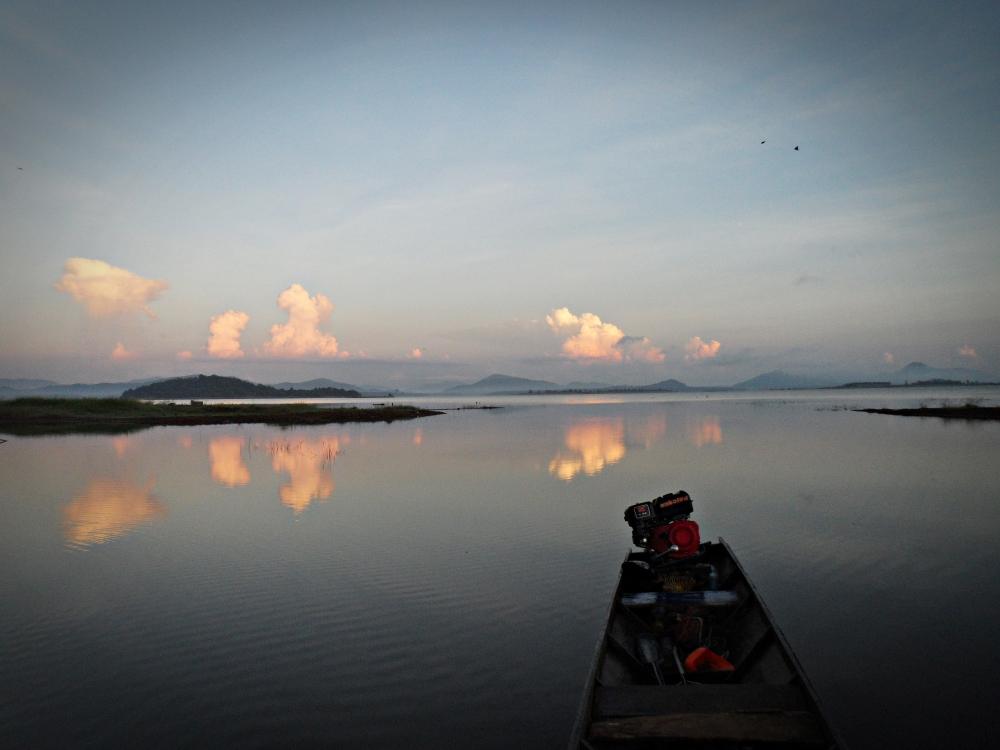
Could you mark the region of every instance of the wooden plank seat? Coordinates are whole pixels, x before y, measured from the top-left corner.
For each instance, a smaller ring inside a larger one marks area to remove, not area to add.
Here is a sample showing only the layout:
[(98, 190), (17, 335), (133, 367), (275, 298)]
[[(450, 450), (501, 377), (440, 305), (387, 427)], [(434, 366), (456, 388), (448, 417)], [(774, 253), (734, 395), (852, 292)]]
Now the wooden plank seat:
[(675, 713), (808, 711), (810, 707), (800, 687), (792, 685), (745, 684), (680, 685), (681, 686), (631, 685), (596, 688), (593, 712), (595, 720), (617, 717), (665, 715)]
[(817, 717), (809, 712), (798, 711), (794, 712), (772, 712), (676, 713), (668, 715), (638, 716), (592, 721), (587, 738), (596, 741), (692, 740), (702, 742), (755, 742), (824, 745), (824, 735)]

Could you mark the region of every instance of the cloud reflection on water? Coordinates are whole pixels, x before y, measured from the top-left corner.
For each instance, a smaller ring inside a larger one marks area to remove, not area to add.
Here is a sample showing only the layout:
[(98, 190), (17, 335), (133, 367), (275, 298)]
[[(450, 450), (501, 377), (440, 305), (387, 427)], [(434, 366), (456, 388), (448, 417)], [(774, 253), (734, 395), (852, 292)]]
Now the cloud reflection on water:
[(696, 447), (702, 447), (708, 445), (718, 445), (723, 443), (723, 436), (721, 427), (718, 416), (706, 416), (687, 424), (687, 433), (689, 441)]
[(287, 473), (290, 481), (280, 487), (279, 496), (282, 503), (298, 514), (305, 510), (313, 500), (325, 500), (332, 496), (335, 486), (332, 474), (332, 465), (343, 444), (350, 442), (347, 436), (339, 437), (325, 437), (313, 440), (285, 441), (271, 441), (266, 446), (271, 457), (273, 471)]
[(73, 545), (81, 547), (104, 543), (127, 533), (144, 522), (167, 516), (167, 509), (152, 493), (154, 483), (152, 479), (143, 487), (129, 481), (106, 477), (92, 480), (86, 490), (76, 496), (63, 510), (64, 531), (66, 540)]
[[(594, 476), (622, 460), (630, 449), (640, 448), (647, 450), (666, 438), (668, 431), (668, 422), (665, 414), (656, 413), (645, 416), (625, 419), (621, 417), (610, 418), (592, 417), (573, 422), (565, 428), (563, 446), (549, 462), (548, 472), (562, 481), (571, 481), (579, 475)], [(706, 416), (686, 423), (686, 436), (689, 443), (696, 447), (721, 444), (723, 439), (721, 424), (717, 416)]]
[(589, 476), (597, 475), (608, 466), (622, 459), (626, 455), (624, 419), (620, 417), (611, 419), (597, 418), (587, 419), (573, 423), (566, 428), (564, 438), (565, 451), (560, 450), (549, 462), (549, 473), (565, 481), (570, 481), (581, 472)]
[(233, 436), (223, 436), (212, 439), (209, 445), (212, 479), (218, 483), (230, 487), (244, 486), (250, 483), (250, 473), (243, 460), (243, 449), (246, 442), (245, 438)]

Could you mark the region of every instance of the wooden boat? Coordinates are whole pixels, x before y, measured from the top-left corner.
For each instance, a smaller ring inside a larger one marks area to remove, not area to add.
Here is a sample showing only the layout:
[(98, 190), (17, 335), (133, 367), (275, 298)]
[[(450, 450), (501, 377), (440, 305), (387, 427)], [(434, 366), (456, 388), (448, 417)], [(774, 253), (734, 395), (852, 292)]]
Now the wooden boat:
[[(632, 552), (626, 557), (597, 649), (569, 747), (573, 750), (662, 747), (673, 748), (844, 748), (823, 716), (815, 693), (779, 629), (727, 543), (704, 543), (695, 559), (659, 562), (650, 551)], [(651, 606), (626, 606), (621, 599), (635, 603), (645, 591), (647, 599), (685, 599), (685, 595), (662, 595), (661, 591), (682, 591), (704, 571), (709, 571), (711, 583), (695, 588), (717, 588), (736, 601), (720, 606), (685, 603), (661, 603)], [(700, 644), (723, 658), (727, 671), (692, 671), (684, 666), (685, 655)]]

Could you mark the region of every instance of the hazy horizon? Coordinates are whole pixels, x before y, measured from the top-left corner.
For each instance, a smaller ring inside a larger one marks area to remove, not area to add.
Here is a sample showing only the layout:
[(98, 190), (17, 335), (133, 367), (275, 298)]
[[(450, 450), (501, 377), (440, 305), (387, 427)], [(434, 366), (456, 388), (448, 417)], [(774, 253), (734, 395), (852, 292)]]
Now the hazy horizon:
[(885, 375), (912, 361), (1000, 373), (1000, 262), (1000, 134), (997, 130), (1000, 10), (992, 3), (915, 3), (604, 4), (301, 3), (293, 8), (256, 4), (11, 3), (0, 9), (0, 297), (0, 378), (39, 377), (61, 382), (115, 381), (206, 372), (270, 383), (318, 378), (402, 387), (437, 381), (470, 382), (494, 372), (535, 379), (642, 384), (673, 378), (695, 385), (729, 385), (771, 370), (847, 378)]

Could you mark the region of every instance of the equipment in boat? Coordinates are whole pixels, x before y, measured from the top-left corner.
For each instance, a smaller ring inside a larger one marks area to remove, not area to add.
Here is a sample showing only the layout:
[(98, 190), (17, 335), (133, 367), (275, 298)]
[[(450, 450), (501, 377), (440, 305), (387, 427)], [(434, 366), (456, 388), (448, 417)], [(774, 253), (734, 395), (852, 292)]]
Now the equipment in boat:
[(650, 501), (636, 504), (625, 510), (625, 519), (632, 528), (633, 543), (637, 546), (652, 550), (659, 556), (665, 556), (675, 559), (683, 559), (697, 554), (700, 544), (700, 531), (697, 523), (688, 519), (693, 510), (693, 503), (688, 493), (682, 490), (675, 493), (669, 493)]

